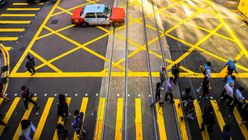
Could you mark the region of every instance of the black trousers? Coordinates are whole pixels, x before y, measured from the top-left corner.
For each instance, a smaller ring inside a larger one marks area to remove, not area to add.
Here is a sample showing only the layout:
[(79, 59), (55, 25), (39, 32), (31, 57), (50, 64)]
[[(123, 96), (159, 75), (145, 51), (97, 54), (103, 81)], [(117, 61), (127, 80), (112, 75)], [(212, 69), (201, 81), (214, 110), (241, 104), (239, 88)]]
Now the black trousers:
[(28, 67), (27, 70), (31, 73), (35, 73), (35, 71), (34, 67)]
[(168, 96), (170, 96), (170, 102), (173, 103), (173, 99), (174, 99), (172, 92), (166, 92), (164, 100), (168, 100)]
[(25, 109), (28, 109), (28, 104), (29, 102), (35, 105), (36, 107), (38, 104), (36, 102), (31, 99), (27, 99), (29, 100), (24, 100)]
[(179, 74), (173, 74), (174, 78), (173, 83), (177, 83), (176, 82), (179, 77)]

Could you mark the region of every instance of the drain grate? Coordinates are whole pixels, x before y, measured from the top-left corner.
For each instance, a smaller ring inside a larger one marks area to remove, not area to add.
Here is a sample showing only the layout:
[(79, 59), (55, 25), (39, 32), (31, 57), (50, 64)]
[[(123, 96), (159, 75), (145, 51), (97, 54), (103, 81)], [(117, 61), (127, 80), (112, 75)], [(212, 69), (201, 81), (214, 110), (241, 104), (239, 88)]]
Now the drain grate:
[(51, 24), (54, 25), (58, 24), (59, 20), (57, 19), (53, 20), (52, 19)]

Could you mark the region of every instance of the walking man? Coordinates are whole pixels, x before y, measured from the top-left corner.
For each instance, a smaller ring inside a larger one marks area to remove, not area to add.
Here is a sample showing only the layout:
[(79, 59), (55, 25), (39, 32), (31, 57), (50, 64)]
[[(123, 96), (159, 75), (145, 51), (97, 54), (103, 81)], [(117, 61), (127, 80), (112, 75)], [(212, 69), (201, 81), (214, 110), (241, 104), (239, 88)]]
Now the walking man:
[(22, 120), (21, 123), (22, 130), (20, 136), (22, 136), (26, 139), (24, 140), (32, 140), (31, 135), (31, 131), (35, 132), (36, 130), (35, 126), (33, 124), (30, 120)]
[(27, 70), (31, 73), (31, 77), (34, 73), (35, 75), (35, 68), (34, 70), (35, 63), (34, 58), (29, 55), (28, 54), (26, 58), (27, 58), (26, 66)]
[(166, 67), (165, 66), (161, 66), (159, 72), (160, 70), (160, 81), (162, 87), (163, 85), (164, 80), (165, 82), (166, 69)]
[(200, 68), (203, 74), (209, 78), (210, 78), (211, 70), (211, 62), (205, 62), (207, 63), (203, 65), (205, 66), (200, 66)]
[(227, 66), (228, 75), (232, 75), (233, 71), (235, 71), (235, 73), (238, 73), (236, 69), (236, 65), (234, 64), (238, 61), (236, 60), (228, 60), (228, 62), (224, 65)]
[(62, 120), (65, 121), (67, 120), (68, 112), (68, 104), (66, 102), (65, 95), (61, 94), (59, 94), (59, 101), (57, 105), (57, 112), (58, 116), (62, 117)]
[(174, 77), (173, 84), (174, 82), (174, 85), (179, 77), (179, 71), (180, 63), (175, 64), (172, 68), (172, 73)]
[(166, 92), (164, 100), (166, 100), (164, 101), (168, 100), (168, 94), (170, 97), (170, 103), (174, 103), (174, 100), (172, 92), (173, 88), (173, 77), (171, 77), (167, 80), (166, 87)]
[(209, 90), (211, 86), (210, 85), (210, 81), (209, 81), (207, 76), (206, 75), (201, 83), (202, 92), (202, 96), (199, 96), (199, 97), (198, 101), (201, 102), (203, 98), (204, 99), (209, 93)]
[(160, 101), (160, 92), (162, 91), (159, 91), (164, 89), (162, 87), (159, 81), (156, 85), (156, 90), (155, 97), (155, 101), (149, 105), (151, 106), (151, 107), (155, 105), (156, 103)]
[(74, 118), (75, 118), (72, 123), (72, 126), (74, 130), (78, 136), (79, 138), (83, 136), (83, 134), (86, 134), (86, 130), (84, 130), (83, 125), (83, 119), (84, 113), (82, 112), (78, 112), (80, 111), (76, 109), (74, 112)]
[(234, 91), (233, 99), (233, 103), (231, 104), (229, 112), (231, 112), (229, 113), (233, 112), (233, 110), (237, 103), (238, 104), (240, 105), (238, 106), (242, 106), (243, 102), (245, 102), (245, 99), (242, 93), (244, 90), (244, 88), (243, 87), (239, 87), (238, 90), (237, 88), (235, 93)]
[(213, 131), (212, 129), (216, 122), (213, 114), (213, 108), (212, 106), (208, 106), (204, 108), (204, 112), (202, 116), (203, 117), (203, 121), (201, 127), (201, 129), (199, 130), (204, 131), (205, 129), (205, 124), (209, 133), (213, 132)]
[(24, 86), (22, 86), (21, 89), (23, 101), (25, 106), (25, 110), (28, 109), (28, 104), (29, 102), (35, 105), (36, 107), (37, 110), (39, 107), (39, 106), (33, 99), (32, 101), (32, 96), (34, 96), (30, 93), (29, 88), (28, 88)]

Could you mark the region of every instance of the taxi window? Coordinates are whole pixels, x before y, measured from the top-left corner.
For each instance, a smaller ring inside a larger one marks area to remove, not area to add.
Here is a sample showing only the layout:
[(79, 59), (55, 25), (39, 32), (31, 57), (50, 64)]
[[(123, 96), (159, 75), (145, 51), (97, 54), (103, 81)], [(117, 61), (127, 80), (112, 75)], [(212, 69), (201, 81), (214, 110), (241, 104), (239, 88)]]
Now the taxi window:
[(107, 18), (107, 16), (102, 13), (97, 13), (97, 18)]
[(95, 18), (95, 13), (87, 13), (85, 17), (86, 18)]

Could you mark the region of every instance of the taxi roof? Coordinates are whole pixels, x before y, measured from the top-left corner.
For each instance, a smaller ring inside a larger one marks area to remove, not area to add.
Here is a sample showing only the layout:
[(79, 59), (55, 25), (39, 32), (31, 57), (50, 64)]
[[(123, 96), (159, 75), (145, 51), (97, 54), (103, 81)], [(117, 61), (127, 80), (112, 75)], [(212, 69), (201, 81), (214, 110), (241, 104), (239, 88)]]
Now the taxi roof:
[(100, 12), (103, 12), (105, 7), (105, 4), (92, 4), (85, 6), (84, 11), (84, 13)]

